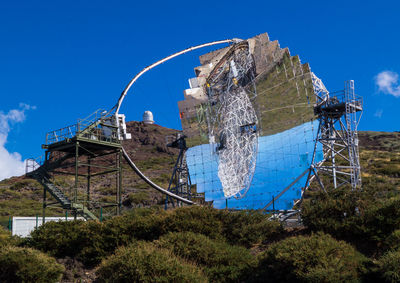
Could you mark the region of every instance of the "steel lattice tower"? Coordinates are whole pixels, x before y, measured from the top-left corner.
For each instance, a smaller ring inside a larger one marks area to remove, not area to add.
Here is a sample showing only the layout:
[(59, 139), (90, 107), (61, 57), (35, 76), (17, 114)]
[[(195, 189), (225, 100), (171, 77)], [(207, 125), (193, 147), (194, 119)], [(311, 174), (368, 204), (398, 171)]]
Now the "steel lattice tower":
[[(361, 187), (361, 171), (359, 157), (357, 127), (363, 110), (361, 97), (355, 96), (354, 85), (354, 80), (346, 81), (344, 90), (333, 95), (328, 92), (322, 82), (313, 73), (312, 76), (314, 89), (317, 99), (314, 109), (319, 121), (319, 125), (310, 172), (306, 185), (306, 189), (314, 178), (315, 178), (323, 190), (326, 190), (327, 183), (332, 183), (335, 189), (345, 184), (349, 184), (353, 190)], [(321, 161), (315, 162), (318, 145), (322, 146), (323, 157)]]

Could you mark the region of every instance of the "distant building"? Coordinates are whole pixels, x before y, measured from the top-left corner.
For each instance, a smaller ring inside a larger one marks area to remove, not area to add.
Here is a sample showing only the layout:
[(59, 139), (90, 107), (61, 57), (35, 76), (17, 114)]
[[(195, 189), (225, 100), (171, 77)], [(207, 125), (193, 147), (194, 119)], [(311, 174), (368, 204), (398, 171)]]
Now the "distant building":
[(153, 115), (154, 114), (150, 111), (145, 111), (143, 115), (143, 122), (146, 124), (154, 124)]

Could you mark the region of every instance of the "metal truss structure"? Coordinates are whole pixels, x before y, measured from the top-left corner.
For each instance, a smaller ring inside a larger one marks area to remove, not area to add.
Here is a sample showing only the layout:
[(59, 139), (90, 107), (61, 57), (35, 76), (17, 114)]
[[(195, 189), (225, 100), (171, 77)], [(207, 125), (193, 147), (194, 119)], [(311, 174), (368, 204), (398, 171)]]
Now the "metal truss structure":
[[(244, 197), (250, 186), (255, 170), (258, 147), (257, 116), (251, 100), (255, 97), (256, 93), (254, 81), (255, 73), (255, 66), (253, 58), (249, 51), (247, 41), (233, 46), (229, 52), (222, 58), (211, 72), (207, 80), (207, 93), (209, 100), (209, 110), (206, 114), (208, 126), (208, 134), (211, 144), (217, 143), (216, 152), (219, 158), (218, 171), (218, 175), (221, 182), (224, 194), (226, 198), (233, 197), (240, 198)], [(251, 84), (251, 91), (247, 91), (245, 87)]]
[[(307, 181), (306, 188), (310, 185), (311, 181), (315, 178), (322, 189), (326, 191), (327, 183), (331, 184), (331, 187), (337, 188), (348, 183), (353, 190), (357, 189), (361, 187), (361, 171), (359, 157), (357, 128), (360, 120), (363, 109), (361, 97), (355, 95), (353, 80), (346, 81), (344, 90), (331, 95), (320, 80), (312, 73), (313, 86), (317, 99), (314, 109), (319, 121), (319, 129), (316, 138), (312, 162)], [(315, 162), (318, 145), (322, 145), (323, 158), (319, 161)]]
[[(186, 137), (178, 132), (174, 138), (174, 136), (170, 137), (174, 139), (173, 141), (169, 141), (169, 137), (167, 137), (167, 146), (173, 148), (179, 149), (179, 153), (169, 182), (168, 191), (185, 198), (189, 200), (193, 199), (192, 198), (191, 185), (190, 177), (187, 166), (186, 161), (186, 155), (185, 155), (187, 148), (185, 138)], [(167, 194), (165, 201), (165, 208), (167, 210), (169, 201), (175, 208), (175, 204), (173, 198), (169, 199)], [(178, 199), (176, 202), (176, 206), (181, 206), (183, 204)]]
[[(111, 115), (106, 115), (106, 111), (98, 110), (88, 117), (79, 120), (76, 124), (46, 133), (46, 142), (41, 148), (46, 149), (44, 162), (37, 159), (28, 159), (26, 163), (26, 176), (37, 180), (43, 187), (43, 224), (45, 220), (47, 207), (53, 207), (65, 210), (66, 214), (72, 213), (75, 218), (79, 215), (87, 219), (100, 220), (104, 217), (120, 214), (121, 204), (122, 178), (122, 151), (121, 138), (129, 138), (130, 135), (126, 133), (125, 117), (122, 113), (117, 116)], [(97, 193), (93, 183), (96, 179), (106, 175), (115, 178), (115, 183), (114, 200), (104, 200), (92, 198)], [(74, 184), (69, 185), (65, 182), (59, 182), (60, 176), (74, 176)], [(56, 201), (51, 204), (48, 200), (48, 193)]]

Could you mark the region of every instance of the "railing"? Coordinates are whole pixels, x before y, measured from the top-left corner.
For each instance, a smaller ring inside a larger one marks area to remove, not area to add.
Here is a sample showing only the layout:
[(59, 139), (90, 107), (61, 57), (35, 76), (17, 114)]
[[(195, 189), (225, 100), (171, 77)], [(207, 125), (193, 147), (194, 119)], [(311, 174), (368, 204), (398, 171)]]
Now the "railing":
[(35, 158), (30, 158), (26, 159), (25, 164), (25, 174), (32, 172), (39, 168), (39, 167), (43, 165), (43, 154), (42, 156)]
[(78, 119), (78, 134), (82, 137), (87, 139), (113, 143), (119, 143), (118, 135), (118, 131), (114, 117), (114, 116), (108, 113), (104, 110), (100, 109), (83, 119)]
[(334, 92), (329, 94), (329, 99), (321, 100), (317, 100), (317, 105), (321, 105), (323, 107), (328, 107), (336, 105), (343, 103), (343, 104), (348, 103), (351, 108), (353, 112), (362, 111), (363, 99), (361, 96), (355, 95), (354, 94), (354, 98), (350, 98), (346, 96), (344, 91), (337, 91), (339, 92)]
[(77, 134), (78, 130), (78, 124), (74, 124), (66, 127), (49, 132), (46, 135), (46, 145), (47, 145), (62, 141), (68, 138), (72, 138), (73, 137)]
[(78, 119), (77, 124), (72, 125), (56, 130), (46, 133), (46, 145), (47, 145), (63, 141), (69, 138), (72, 138), (76, 136), (87, 139), (113, 143), (119, 143), (118, 134), (118, 130), (116, 126), (112, 115), (101, 109), (99, 109), (87, 117), (83, 119)]
[(97, 121), (101, 119), (110, 118), (111, 116), (106, 114), (108, 112), (102, 109), (99, 109), (97, 110), (85, 118), (81, 119), (78, 119), (77, 125), (78, 127), (78, 132), (83, 130)]

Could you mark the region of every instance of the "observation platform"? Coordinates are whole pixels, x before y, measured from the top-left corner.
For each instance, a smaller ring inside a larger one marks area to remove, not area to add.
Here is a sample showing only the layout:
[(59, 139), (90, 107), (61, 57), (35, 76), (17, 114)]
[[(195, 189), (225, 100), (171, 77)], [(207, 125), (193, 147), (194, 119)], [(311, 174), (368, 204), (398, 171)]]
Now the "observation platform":
[(112, 149), (118, 149), (122, 147), (120, 140), (118, 137), (118, 128), (112, 116), (103, 115), (104, 111), (98, 110), (86, 118), (78, 120), (76, 124), (65, 127), (57, 130), (51, 131), (46, 134), (46, 143), (42, 145), (42, 148), (51, 151), (58, 151), (68, 153), (75, 153), (75, 146), (77, 142), (84, 145), (87, 150), (79, 152), (79, 155), (89, 152), (97, 152)]
[(320, 116), (328, 117), (333, 118), (339, 118), (346, 113), (354, 113), (363, 111), (363, 104), (362, 97), (356, 96), (351, 99), (348, 98), (344, 92), (334, 96), (328, 96), (322, 101), (321, 101), (314, 106), (314, 114)]
[[(86, 118), (78, 120), (76, 124), (46, 133), (46, 143), (41, 146), (46, 150), (44, 163), (33, 159), (27, 162), (26, 175), (35, 179), (43, 185), (43, 220), (45, 216), (45, 209), (50, 206), (60, 208), (73, 213), (75, 218), (80, 215), (86, 219), (101, 220), (103, 216), (119, 214), (121, 206), (122, 168), (122, 152), (121, 137), (129, 136), (126, 132), (125, 115), (112, 115), (103, 110), (98, 110)], [(110, 174), (115, 178), (116, 187), (114, 191), (115, 195), (114, 200), (103, 200), (99, 197), (93, 198), (92, 195), (98, 195), (92, 185), (94, 178)], [(75, 177), (74, 184), (57, 184), (61, 176), (70, 175)], [(46, 195), (48, 193), (57, 201), (54, 203), (48, 203)]]

